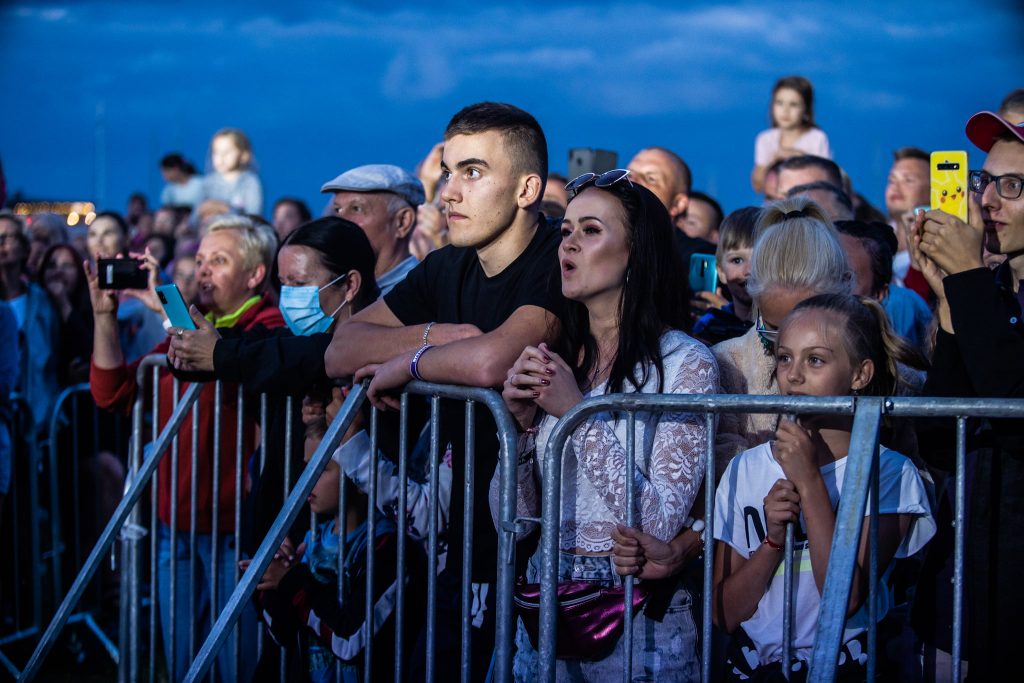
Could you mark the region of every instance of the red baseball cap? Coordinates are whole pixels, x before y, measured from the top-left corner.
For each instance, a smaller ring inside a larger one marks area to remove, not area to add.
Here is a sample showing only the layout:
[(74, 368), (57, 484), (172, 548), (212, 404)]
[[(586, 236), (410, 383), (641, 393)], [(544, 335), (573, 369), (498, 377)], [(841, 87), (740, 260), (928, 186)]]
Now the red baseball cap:
[(1024, 123), (1016, 125), (1010, 123), (993, 112), (983, 111), (973, 115), (966, 124), (966, 136), (979, 148), (985, 152), (989, 152), (996, 139), (1005, 132), (1008, 132), (1024, 144)]

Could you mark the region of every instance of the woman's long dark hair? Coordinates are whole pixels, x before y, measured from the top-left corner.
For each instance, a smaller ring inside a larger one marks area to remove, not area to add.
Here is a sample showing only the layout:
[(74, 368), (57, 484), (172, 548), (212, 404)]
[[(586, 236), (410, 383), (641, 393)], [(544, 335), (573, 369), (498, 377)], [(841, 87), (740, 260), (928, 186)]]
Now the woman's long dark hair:
[[(621, 181), (607, 187), (593, 189), (613, 195), (621, 203), (628, 233), (629, 253), (620, 306), (618, 346), (608, 379), (608, 393), (620, 393), (627, 378), (637, 388), (648, 381), (652, 366), (657, 372), (659, 393), (663, 388), (664, 378), (660, 339), (667, 328), (686, 329), (688, 325), (689, 307), (686, 284), (673, 226), (669, 214), (659, 199), (647, 189), (635, 183)], [(580, 387), (586, 382), (597, 361), (597, 345), (589, 327), (587, 308), (580, 302), (568, 301), (566, 317), (563, 322), (559, 353), (575, 367), (574, 374)]]

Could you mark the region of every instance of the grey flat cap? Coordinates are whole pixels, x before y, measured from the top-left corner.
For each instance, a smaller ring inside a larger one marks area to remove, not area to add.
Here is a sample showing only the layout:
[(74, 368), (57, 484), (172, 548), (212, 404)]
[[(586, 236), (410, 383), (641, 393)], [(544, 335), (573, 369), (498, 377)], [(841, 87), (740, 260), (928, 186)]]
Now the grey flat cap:
[(386, 191), (398, 194), (415, 207), (425, 203), (425, 193), (420, 180), (400, 167), (383, 164), (370, 164), (348, 170), (322, 186), (321, 192), (333, 192), (344, 191), (363, 192)]

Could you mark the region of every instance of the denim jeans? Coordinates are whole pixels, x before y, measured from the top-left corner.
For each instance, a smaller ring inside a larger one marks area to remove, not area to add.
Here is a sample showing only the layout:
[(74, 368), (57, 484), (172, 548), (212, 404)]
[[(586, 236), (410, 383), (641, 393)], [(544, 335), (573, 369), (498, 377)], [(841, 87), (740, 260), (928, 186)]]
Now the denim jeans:
[[(642, 610), (633, 620), (632, 681), (657, 681), (661, 683), (672, 681), (700, 681), (700, 659), (697, 628), (692, 612), (692, 597), (687, 590), (680, 588), (673, 595), (661, 623), (648, 618)], [(556, 660), (556, 680), (577, 682), (622, 680), (625, 653), (625, 638), (620, 638), (612, 653), (598, 661)], [(610, 557), (597, 557), (577, 555), (561, 552), (559, 556), (558, 581), (592, 581), (609, 586), (621, 586), (622, 578), (615, 573)], [(519, 623), (516, 635), (517, 652), (513, 667), (514, 680), (532, 683), (539, 678), (539, 659), (523, 627)], [(527, 583), (539, 582), (539, 553), (529, 559), (526, 575)]]
[[(235, 587), (234, 535), (218, 535), (217, 598), (218, 605), (211, 616), (211, 589), (214, 570), (212, 562), (212, 536), (208, 534), (196, 534), (196, 551), (195, 586), (190, 583), (190, 533), (179, 529), (177, 533), (175, 558), (176, 600), (173, 621), (175, 632), (175, 681), (182, 681), (192, 661), (189, 650), (190, 624), (195, 624), (195, 648), (197, 653), (210, 631), (211, 621), (219, 615)], [(238, 622), (241, 635), (240, 656), (242, 668), (238, 673), (235, 669), (233, 634), (228, 638), (214, 661), (218, 681), (245, 681), (251, 680), (256, 661), (255, 655), (257, 633), (256, 613), (252, 602), (248, 600)], [(170, 527), (160, 522), (158, 530), (158, 598), (161, 633), (169, 668), (171, 659), (168, 651), (172, 622), (170, 608), (171, 545)]]

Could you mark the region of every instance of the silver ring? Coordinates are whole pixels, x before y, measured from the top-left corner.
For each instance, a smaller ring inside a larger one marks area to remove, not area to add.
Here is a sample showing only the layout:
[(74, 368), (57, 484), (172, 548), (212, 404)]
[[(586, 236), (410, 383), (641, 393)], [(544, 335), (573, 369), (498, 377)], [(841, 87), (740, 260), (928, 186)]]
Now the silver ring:
[(180, 340), (183, 336), (184, 330), (179, 328), (177, 332), (177, 336)]

